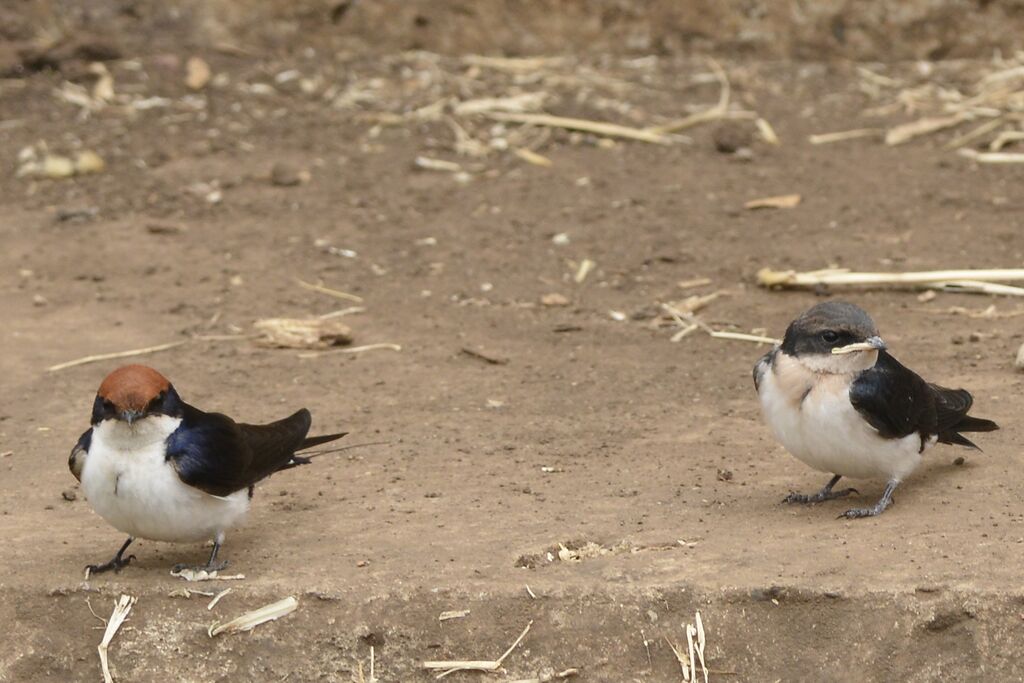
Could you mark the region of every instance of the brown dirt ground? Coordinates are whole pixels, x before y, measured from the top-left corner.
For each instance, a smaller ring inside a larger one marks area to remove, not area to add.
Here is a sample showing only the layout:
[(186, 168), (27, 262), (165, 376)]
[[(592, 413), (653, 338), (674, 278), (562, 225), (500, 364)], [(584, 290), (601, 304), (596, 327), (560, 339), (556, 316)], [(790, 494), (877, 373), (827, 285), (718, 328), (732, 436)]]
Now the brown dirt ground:
[[(771, 121), (784, 143), (778, 149), (757, 142), (747, 163), (715, 151), (712, 126), (695, 128), (692, 145), (601, 144), (556, 132), (540, 151), (554, 162), (548, 169), (500, 154), (467, 161), (450, 152), (452, 131), (442, 122), (382, 126), (280, 84), (267, 94), (242, 93), (234, 85), (332, 66), (347, 84), (374, 77), (399, 85), (414, 77), (387, 60), (292, 51), (286, 56), (203, 54), (233, 85), (208, 91), (202, 109), (189, 106), (181, 79), (181, 51), (131, 54), (139, 69), (111, 61), (117, 88), (174, 102), (131, 117), (113, 107), (84, 118), (52, 91), (86, 68), (73, 62), (0, 83), (1, 149), (0, 304), (2, 315), (0, 457), (0, 618), (7, 626), (0, 681), (98, 680), (98, 620), (122, 591), (140, 599), (110, 651), (120, 681), (356, 681), (373, 645), (380, 681), (431, 680), (418, 666), (425, 659), (497, 657), (531, 619), (534, 627), (497, 680), (527, 679), (575, 667), (584, 681), (680, 680), (666, 640), (685, 641), (681, 625), (700, 609), (708, 631), (708, 656), (714, 680), (1019, 680), (1024, 676), (1022, 560), (1021, 377), (1012, 368), (1021, 318), (977, 319), (947, 314), (949, 306), (986, 307), (990, 300), (948, 294), (922, 304), (910, 293), (868, 292), (848, 295), (871, 311), (900, 359), (937, 381), (974, 390), (978, 414), (1000, 421), (1003, 431), (982, 437), (983, 454), (936, 447), (884, 517), (850, 522), (834, 519), (848, 502), (796, 509), (778, 503), (787, 490), (815, 490), (825, 479), (782, 452), (761, 422), (749, 370), (764, 348), (695, 334), (675, 344), (647, 318), (658, 302), (726, 289), (702, 315), (716, 326), (778, 334), (816, 295), (762, 291), (751, 284), (759, 267), (891, 269), (1021, 266), (1024, 168), (975, 166), (941, 149), (941, 136), (893, 150), (868, 140), (814, 148), (804, 142), (810, 133), (859, 127), (867, 101), (853, 66), (729, 64), (745, 102)], [(139, 542), (131, 569), (82, 583), (82, 565), (107, 558), (122, 539), (80, 499), (65, 502), (67, 452), (86, 425), (93, 392), (115, 361), (48, 373), (47, 366), (85, 355), (247, 330), (257, 317), (322, 314), (347, 304), (297, 287), (296, 276), (363, 296), (366, 311), (347, 317), (359, 343), (396, 342), (403, 348), (308, 358), (239, 341), (197, 341), (143, 360), (169, 375), (187, 401), (251, 421), (270, 420), (303, 405), (312, 409), (316, 430), (349, 429), (351, 444), (378, 442), (281, 474), (259, 486), (248, 523), (227, 538), (226, 556), (245, 577), (211, 614), (204, 598), (168, 598), (182, 583), (166, 574), (173, 562), (202, 560), (206, 548)], [(57, 181), (14, 178), (19, 150), (42, 140), (58, 153), (93, 148), (108, 160), (104, 173)], [(669, 116), (666, 104), (714, 102), (716, 86), (682, 86), (704, 63), (667, 59), (636, 71), (681, 83), (675, 91), (629, 91), (637, 108)], [(207, 624), (287, 595), (299, 597), (299, 611), (248, 636), (206, 637)], [(587, 540), (619, 551), (574, 562), (546, 561), (545, 552)], [(742, 211), (744, 200), (793, 191), (805, 200), (792, 211)], [(472, 171), (468, 182), (412, 166), (418, 154), (459, 161)], [(271, 185), (268, 171), (280, 161), (310, 172), (310, 181), (289, 188)], [(598, 264), (582, 284), (572, 282), (573, 260)], [(194, 184), (217, 182), (224, 199), (210, 204)], [(556, 291), (572, 301), (567, 307), (538, 306), (539, 297)], [(859, 482), (861, 504), (876, 500), (882, 483)], [(713, 284), (684, 293), (676, 283), (696, 276)], [(438, 623), (440, 611), (471, 609), (465, 619)], [(461, 352), (465, 347), (508, 361), (492, 365)], [(317, 240), (358, 253), (352, 258), (327, 252)], [(95, 214), (59, 221), (59, 213), (94, 208)], [(556, 113), (582, 114), (570, 101)]]

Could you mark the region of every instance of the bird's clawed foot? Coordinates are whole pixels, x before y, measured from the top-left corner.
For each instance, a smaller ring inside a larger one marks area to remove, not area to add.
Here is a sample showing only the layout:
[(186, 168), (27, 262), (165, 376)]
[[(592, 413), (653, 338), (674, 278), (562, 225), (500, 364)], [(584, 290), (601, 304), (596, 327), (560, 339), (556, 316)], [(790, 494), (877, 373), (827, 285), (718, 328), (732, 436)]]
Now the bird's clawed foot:
[(792, 492), (783, 500), (784, 503), (793, 504), (806, 504), (822, 502), (828, 500), (844, 497), (853, 494), (859, 494), (858, 490), (854, 488), (848, 488), (839, 491), (825, 490), (820, 491), (814, 494), (803, 494)]
[(85, 567), (85, 572), (86, 580), (93, 575), (113, 570), (116, 574), (123, 568), (129, 565), (132, 560), (137, 558), (133, 555), (124, 558), (124, 553), (127, 549), (134, 539), (130, 536), (124, 543), (114, 557), (109, 561), (103, 564), (98, 565), (90, 564)]
[(870, 508), (856, 508), (848, 510), (841, 514), (838, 518), (853, 519), (878, 516), (889, 507), (893, 500), (892, 495), (899, 482), (891, 481), (888, 484), (882, 497), (874, 507)]
[(93, 564), (86, 565), (85, 569), (87, 578), (93, 575), (102, 573), (113, 570), (115, 573), (119, 573), (121, 569), (129, 565), (131, 561), (136, 559), (136, 556), (134, 554), (124, 557), (119, 555), (107, 562), (99, 565)]
[(792, 504), (810, 504), (847, 496), (854, 493), (860, 493), (855, 488), (849, 488), (834, 492), (833, 487), (841, 479), (841, 475), (835, 475), (821, 490), (814, 494), (802, 494), (794, 492), (790, 492), (783, 501), (783, 503)]

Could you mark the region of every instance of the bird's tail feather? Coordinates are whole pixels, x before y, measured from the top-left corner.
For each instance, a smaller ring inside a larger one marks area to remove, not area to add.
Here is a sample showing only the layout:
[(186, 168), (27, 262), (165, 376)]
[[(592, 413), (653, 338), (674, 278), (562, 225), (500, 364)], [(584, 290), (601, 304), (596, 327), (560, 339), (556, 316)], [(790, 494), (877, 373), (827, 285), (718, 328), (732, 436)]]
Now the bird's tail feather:
[(951, 429), (938, 435), (938, 441), (941, 443), (965, 446), (977, 450), (982, 450), (978, 446), (969, 439), (963, 436), (960, 432), (986, 432), (998, 430), (999, 426), (993, 421), (987, 419), (964, 415)]
[(299, 447), (295, 450), (299, 451), (303, 450), (334, 441), (347, 435), (349, 433), (347, 432), (316, 436), (310, 437), (306, 437)]
[(986, 432), (998, 430), (1000, 426), (991, 420), (969, 416), (965, 416), (955, 425), (954, 429), (959, 432)]

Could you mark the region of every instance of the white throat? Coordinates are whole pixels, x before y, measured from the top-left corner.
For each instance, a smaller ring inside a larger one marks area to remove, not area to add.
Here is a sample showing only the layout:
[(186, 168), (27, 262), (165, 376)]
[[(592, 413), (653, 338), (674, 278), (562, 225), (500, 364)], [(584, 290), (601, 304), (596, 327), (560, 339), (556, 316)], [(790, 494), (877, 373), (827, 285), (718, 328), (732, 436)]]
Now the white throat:
[(177, 429), (181, 422), (181, 418), (172, 417), (164, 415), (151, 415), (142, 418), (129, 425), (127, 422), (113, 419), (104, 420), (93, 428), (93, 439), (101, 442), (108, 447), (116, 450), (131, 451), (164, 441)]

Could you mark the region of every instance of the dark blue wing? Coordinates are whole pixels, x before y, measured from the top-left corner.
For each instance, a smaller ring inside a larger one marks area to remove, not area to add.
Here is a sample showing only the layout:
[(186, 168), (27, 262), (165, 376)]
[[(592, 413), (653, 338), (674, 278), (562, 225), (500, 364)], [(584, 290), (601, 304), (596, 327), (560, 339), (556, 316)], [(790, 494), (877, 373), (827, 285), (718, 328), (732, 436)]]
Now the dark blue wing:
[(304, 409), (285, 419), (265, 425), (249, 425), (236, 423), (225, 415), (204, 412), (187, 405), (182, 423), (167, 440), (167, 459), (172, 462), (182, 482), (214, 495), (225, 496), (248, 487), (288, 465), (297, 449), (302, 447), (311, 422), (310, 413)]
[(897, 361), (885, 351), (881, 351), (875, 366), (861, 373), (850, 386), (850, 401), (865, 420), (885, 438), (901, 438), (917, 432), (921, 437), (922, 443), (938, 433), (937, 424), (935, 394), (923, 379)]

